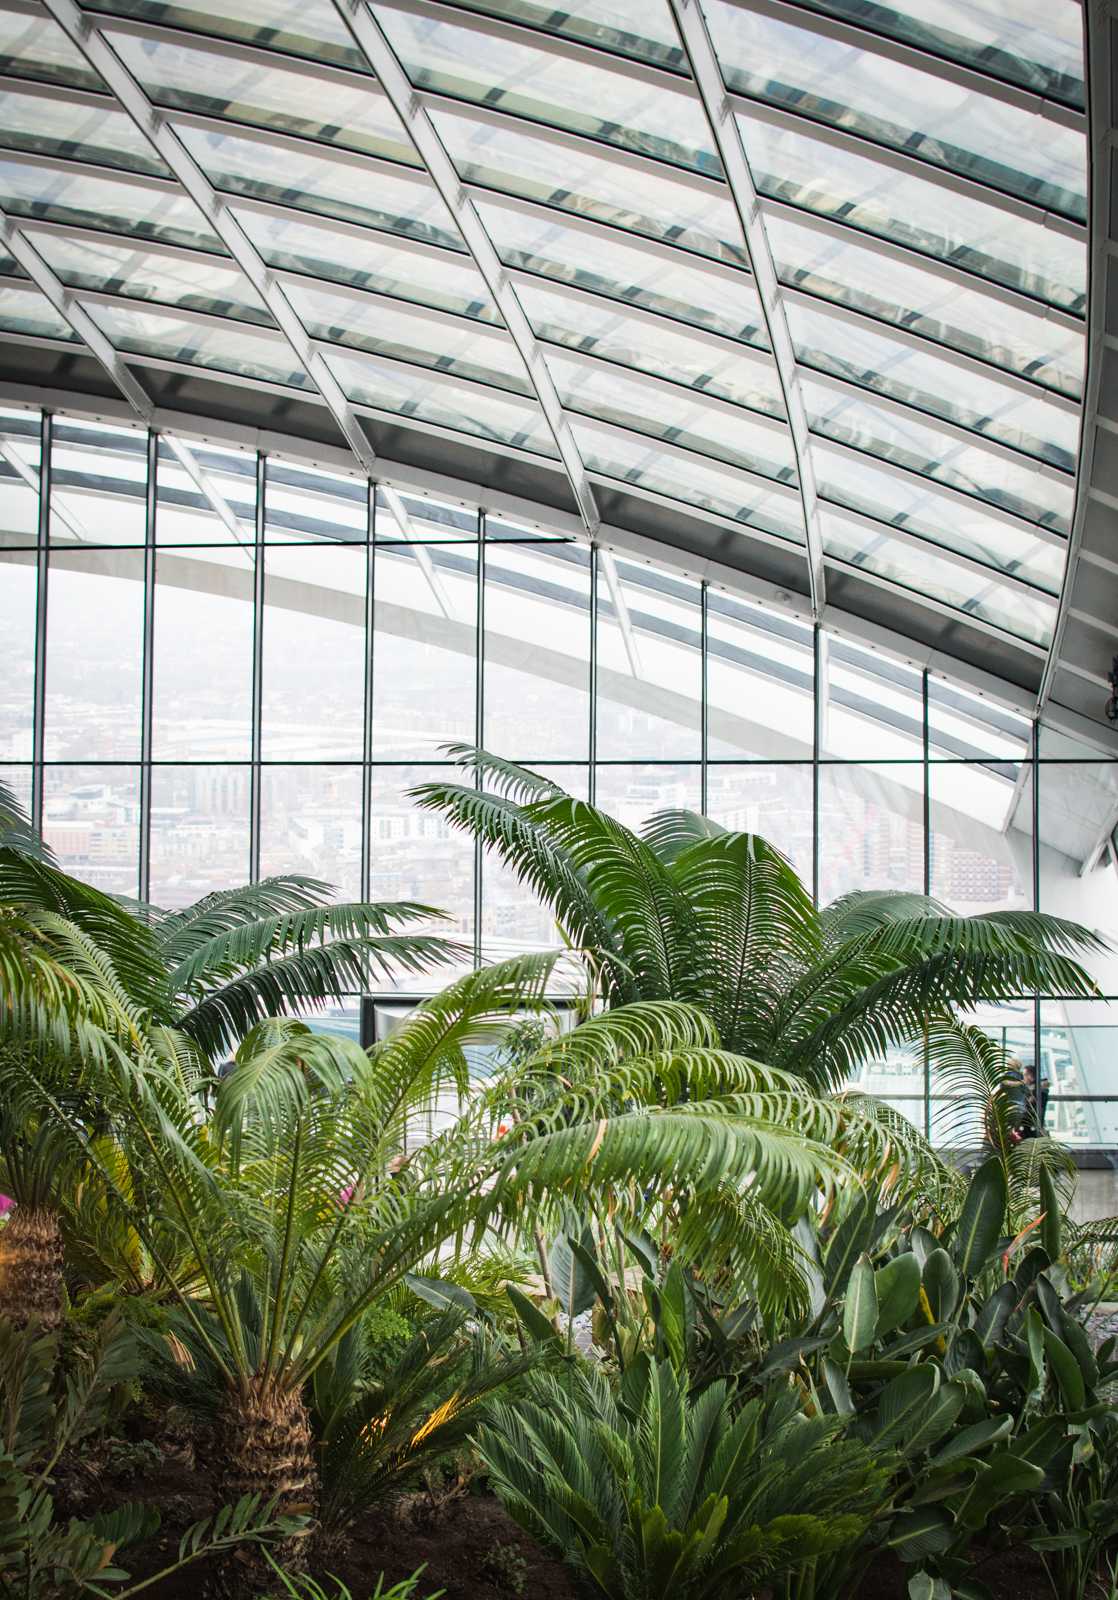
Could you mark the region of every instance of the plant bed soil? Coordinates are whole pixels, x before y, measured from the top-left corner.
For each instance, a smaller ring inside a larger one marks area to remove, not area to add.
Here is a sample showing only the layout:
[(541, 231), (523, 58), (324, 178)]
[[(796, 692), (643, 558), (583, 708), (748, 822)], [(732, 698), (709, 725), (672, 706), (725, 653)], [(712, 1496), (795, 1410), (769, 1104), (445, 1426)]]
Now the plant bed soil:
[[(509, 1600), (516, 1593), (510, 1584), (496, 1581), (482, 1559), (495, 1545), (516, 1546), (528, 1567), (519, 1600), (575, 1600), (576, 1593), (560, 1565), (549, 1558), (512, 1522), (492, 1495), (473, 1492), (427, 1511), (418, 1495), (407, 1510), (371, 1512), (355, 1521), (342, 1548), (331, 1559), (310, 1561), (310, 1571), (331, 1594), (330, 1575), (347, 1586), (355, 1600), (369, 1600), (383, 1571), (385, 1590), (425, 1566), (412, 1600), (423, 1600), (443, 1589), (445, 1600)], [(130, 1432), (154, 1434), (166, 1458), (134, 1478), (112, 1477), (112, 1447), (97, 1447), (81, 1458), (64, 1457), (55, 1476), (58, 1515), (87, 1517), (131, 1499), (158, 1506), (165, 1520), (153, 1538), (120, 1558), (135, 1583), (150, 1576), (173, 1560), (184, 1527), (213, 1513), (209, 1473), (196, 1459), (189, 1439), (134, 1425)], [(1052, 1591), (1038, 1554), (1019, 1547), (984, 1564), (978, 1574), (996, 1600), (1052, 1600)], [(877, 1558), (850, 1600), (908, 1600), (901, 1564), (892, 1554)], [(200, 1600), (212, 1590), (210, 1562), (199, 1561), (144, 1591), (153, 1600)], [(1092, 1584), (1085, 1600), (1107, 1600), (1102, 1588)]]

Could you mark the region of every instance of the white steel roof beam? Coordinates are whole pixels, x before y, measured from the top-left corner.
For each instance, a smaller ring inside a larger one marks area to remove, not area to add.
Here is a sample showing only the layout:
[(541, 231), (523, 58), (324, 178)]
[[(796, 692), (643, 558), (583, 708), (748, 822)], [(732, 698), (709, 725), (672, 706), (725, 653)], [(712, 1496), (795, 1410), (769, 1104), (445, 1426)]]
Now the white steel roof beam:
[(376, 454), (348, 399), (303, 327), (272, 270), (268, 268), (230, 210), (228, 199), (216, 190), (181, 141), (163, 110), (155, 106), (110, 46), (93, 18), (81, 11), (73, 0), (45, 0), (46, 7), (157, 151), (266, 304), (298, 362), (305, 369), (330, 410), (351, 449), (368, 472), (376, 471)]
[(573, 490), (582, 519), (591, 537), (597, 534), (600, 517), (590, 480), (574, 439), (569, 422), (538, 343), (490, 237), (437, 132), (419, 95), (415, 92), (378, 22), (361, 0), (334, 0), (335, 7), (375, 74), (414, 143), (438, 191), (456, 223), (523, 360)]
[(810, 590), (814, 617), (820, 618), (826, 603), (823, 548), (806, 410), (799, 382), (799, 373), (782, 304), (782, 289), (778, 281), (756, 191), (699, 0), (669, 0), (738, 213), (778, 371), (795, 450), (806, 531)]

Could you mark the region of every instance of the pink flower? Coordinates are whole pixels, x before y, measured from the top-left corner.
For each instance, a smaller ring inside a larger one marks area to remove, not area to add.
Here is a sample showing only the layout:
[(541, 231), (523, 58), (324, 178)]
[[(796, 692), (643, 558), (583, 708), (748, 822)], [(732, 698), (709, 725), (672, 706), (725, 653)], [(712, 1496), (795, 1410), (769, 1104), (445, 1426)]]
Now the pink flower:
[(0, 1215), (5, 1215), (15, 1204), (14, 1200), (5, 1195), (0, 1195)]

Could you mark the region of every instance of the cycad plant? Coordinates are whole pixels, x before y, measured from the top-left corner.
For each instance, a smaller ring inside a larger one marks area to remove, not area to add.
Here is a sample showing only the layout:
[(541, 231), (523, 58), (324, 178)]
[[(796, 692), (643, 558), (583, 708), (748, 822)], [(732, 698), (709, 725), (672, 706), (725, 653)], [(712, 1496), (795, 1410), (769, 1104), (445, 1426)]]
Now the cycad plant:
[(411, 791), (416, 800), (471, 833), (518, 873), (552, 910), (567, 941), (587, 953), (609, 1006), (659, 999), (689, 1000), (711, 1017), (724, 1048), (791, 1073), (820, 1089), (837, 1087), (891, 1047), (923, 1046), (930, 1023), (942, 1026), (926, 1043), (932, 1051), (958, 1009), (1041, 991), (1076, 996), (1098, 993), (1090, 977), (1072, 956), (1106, 948), (1095, 934), (1072, 923), (1032, 911), (1001, 911), (959, 918), (933, 900), (905, 892), (856, 893), (817, 910), (789, 862), (760, 836), (728, 832), (711, 820), (683, 810), (661, 811), (637, 835), (607, 813), (568, 795), (550, 780), (469, 746), (448, 748), (477, 782), (432, 782)]
[(733, 1383), (720, 1379), (693, 1396), (671, 1363), (640, 1355), (628, 1368), (616, 1394), (601, 1374), (571, 1369), (561, 1377), (542, 1371), (528, 1380), (528, 1397), (496, 1407), (477, 1444), (505, 1510), (592, 1594), (618, 1600), (732, 1600), (791, 1564), (859, 1540), (879, 1490), (887, 1475), (860, 1443), (840, 1439), (837, 1420), (803, 1415), (796, 1392), (781, 1383), (767, 1397), (736, 1407)]

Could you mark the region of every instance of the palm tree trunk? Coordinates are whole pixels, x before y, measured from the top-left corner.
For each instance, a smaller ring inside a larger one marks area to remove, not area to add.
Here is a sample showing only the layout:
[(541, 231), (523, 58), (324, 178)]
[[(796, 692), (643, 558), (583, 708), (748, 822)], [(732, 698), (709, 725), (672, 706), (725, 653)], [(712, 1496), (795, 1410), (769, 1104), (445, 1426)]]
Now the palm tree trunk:
[(62, 1270), (63, 1252), (57, 1210), (48, 1207), (32, 1208), (17, 1205), (0, 1231), (0, 1315), (8, 1317), (16, 1329), (24, 1329), (33, 1317), (38, 1317), (41, 1333), (55, 1333), (60, 1327), (64, 1298)]
[[(313, 1439), (308, 1414), (298, 1391), (279, 1390), (271, 1380), (255, 1376), (245, 1385), (231, 1387), (226, 1394), (215, 1429), (213, 1467), (218, 1504), (233, 1504), (245, 1494), (260, 1494), (262, 1506), (278, 1495), (277, 1514), (297, 1507), (302, 1514), (313, 1514), (317, 1504), (318, 1485), (313, 1463)], [(229, 1570), (230, 1578), (249, 1589), (275, 1577), (259, 1546), (243, 1546)], [(307, 1539), (300, 1537), (275, 1542), (265, 1547), (285, 1573), (305, 1570)]]

